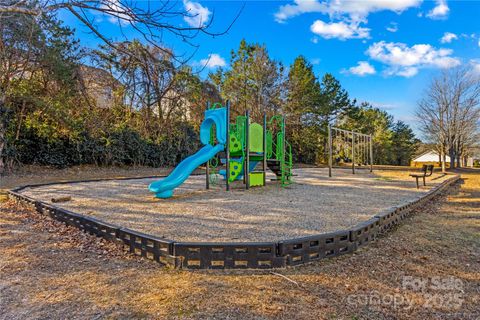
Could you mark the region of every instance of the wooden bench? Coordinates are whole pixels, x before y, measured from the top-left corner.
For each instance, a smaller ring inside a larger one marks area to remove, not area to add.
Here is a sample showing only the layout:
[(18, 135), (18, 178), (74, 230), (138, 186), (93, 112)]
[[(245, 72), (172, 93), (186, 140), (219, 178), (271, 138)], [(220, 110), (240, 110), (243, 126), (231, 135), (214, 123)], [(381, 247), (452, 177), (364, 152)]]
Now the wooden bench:
[(409, 174), (411, 175), (409, 176), (416, 178), (416, 182), (417, 190), (419, 187), (419, 178), (423, 178), (423, 185), (426, 186), (426, 177), (432, 176), (434, 167), (433, 165), (423, 165), (421, 171), (418, 173)]

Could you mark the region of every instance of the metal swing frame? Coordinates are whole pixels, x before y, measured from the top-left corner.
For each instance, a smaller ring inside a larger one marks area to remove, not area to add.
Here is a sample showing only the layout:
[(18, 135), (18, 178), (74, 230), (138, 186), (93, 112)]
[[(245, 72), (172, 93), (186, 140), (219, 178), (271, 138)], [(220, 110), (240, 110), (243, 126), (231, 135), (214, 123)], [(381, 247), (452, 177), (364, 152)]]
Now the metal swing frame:
[[(329, 177), (332, 177), (333, 161), (333, 132), (336, 137), (338, 133), (342, 134), (346, 137), (345, 141), (347, 141), (350, 136), (351, 138), (351, 144), (350, 142), (352, 163), (351, 167), (352, 169), (352, 174), (355, 174), (355, 165), (356, 161), (355, 157), (356, 151), (356, 139), (359, 143), (358, 148), (363, 148), (363, 151), (360, 149), (358, 149), (358, 154), (361, 158), (360, 161), (362, 161), (366, 158), (364, 163), (370, 166), (370, 172), (374, 171), (373, 170), (373, 148), (372, 135), (364, 134), (356, 131), (343, 129), (329, 125), (328, 128), (328, 150), (329, 154), (328, 157)], [(366, 149), (368, 149), (368, 154), (366, 154)], [(360, 155), (362, 151), (364, 155)]]

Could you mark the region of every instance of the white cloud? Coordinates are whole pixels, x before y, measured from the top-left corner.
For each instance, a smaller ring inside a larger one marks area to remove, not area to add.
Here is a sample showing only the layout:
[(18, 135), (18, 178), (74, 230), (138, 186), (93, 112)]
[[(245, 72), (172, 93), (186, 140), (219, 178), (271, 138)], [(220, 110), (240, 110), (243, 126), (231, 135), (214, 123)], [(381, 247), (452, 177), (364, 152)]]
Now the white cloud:
[(372, 59), (386, 64), (389, 68), (384, 72), (388, 75), (397, 75), (406, 77), (410, 77), (418, 73), (418, 69), (427, 67), (448, 68), (457, 66), (461, 63), (459, 59), (451, 56), (453, 52), (451, 49), (443, 49), (445, 48), (436, 49), (430, 45), (426, 44), (417, 44), (410, 47), (403, 43), (388, 43), (384, 41), (380, 41), (371, 45), (365, 53)]
[(357, 16), (366, 17), (369, 13), (381, 11), (392, 11), (400, 13), (407, 9), (412, 7), (416, 7), (421, 4), (422, 0), (369, 0), (363, 1), (341, 0), (335, 0), (330, 2), (330, 9), (332, 14), (339, 13), (346, 13), (352, 16)]
[[(294, 0), (293, 3), (280, 6), (278, 10), (274, 15), (276, 22), (283, 23), (289, 19), (302, 14), (309, 13), (320, 13), (328, 15), (332, 21), (328, 23), (321, 20), (317, 20), (312, 24), (311, 29), (316, 34), (328, 39), (333, 38), (338, 38), (343, 40), (354, 38), (369, 38), (370, 29), (360, 25), (367, 23), (367, 18), (370, 13), (385, 10), (400, 13), (409, 8), (418, 6), (423, 0), (365, 0), (361, 1), (345, 0), (328, 0), (324, 1), (318, 0)], [(390, 30), (394, 30), (392, 26)]]
[(440, 40), (441, 43), (451, 43), (453, 39), (454, 40), (458, 39), (458, 36), (456, 34), (449, 32), (445, 32), (441, 39)]
[(312, 60), (310, 61), (312, 65), (316, 65), (320, 64), (321, 60), (322, 59), (316, 58), (312, 58), (314, 59), (310, 59)]
[(346, 73), (348, 73), (360, 76), (371, 75), (376, 73), (375, 69), (371, 64), (366, 61), (359, 61), (357, 66), (351, 67), (347, 70), (346, 69)]
[(386, 30), (390, 32), (394, 33), (398, 31), (398, 24), (394, 22), (391, 22), (389, 26), (386, 27)]
[(428, 12), (426, 16), (432, 19), (442, 19), (447, 17), (450, 10), (447, 4), (447, 0), (436, 0), (436, 5), (432, 10)]
[(294, 0), (294, 4), (288, 4), (280, 6), (278, 11), (274, 15), (276, 21), (283, 24), (287, 19), (306, 13), (316, 12), (325, 13), (327, 9), (327, 4), (321, 3), (316, 0)]
[[(402, 69), (401, 69), (396, 72), (396, 75), (406, 77), (408, 78), (413, 76), (417, 74), (418, 72), (418, 68), (416, 67), (407, 67)], [(395, 74), (394, 72), (393, 74)]]
[(312, 37), (311, 40), (312, 43), (317, 44), (319, 41), (318, 37)]
[(347, 23), (343, 21), (337, 22), (326, 23), (321, 20), (316, 20), (311, 26), (310, 28), (312, 32), (326, 39), (337, 38), (343, 40), (354, 38), (368, 38), (370, 29), (368, 28), (360, 27), (358, 23)]
[[(101, 9), (109, 11), (114, 12), (116, 16), (111, 15), (107, 15), (108, 17), (108, 21), (115, 24), (119, 24), (123, 26), (125, 26), (129, 24), (131, 20), (129, 16), (130, 15), (121, 12), (126, 12), (126, 10), (124, 6), (120, 3), (119, 4), (119, 0), (112, 0), (109, 2), (101, 5)], [(99, 22), (97, 19), (97, 23), (102, 21), (101, 17)]]
[(184, 20), (186, 21), (189, 26), (196, 28), (200, 27), (204, 27), (208, 22), (211, 14), (210, 10), (206, 7), (203, 7), (200, 3), (191, 1), (184, 0), (183, 2), (187, 15), (184, 16)]
[(226, 61), (218, 54), (214, 53), (213, 54), (209, 54), (207, 58), (200, 60), (199, 65), (204, 66), (207, 68), (209, 68), (222, 67), (226, 65)]
[(473, 74), (476, 75), (480, 76), (480, 59), (474, 59), (470, 60), (470, 66), (471, 64)]
[(478, 41), (478, 45), (480, 48), (480, 38)]
[(394, 103), (390, 102), (381, 102), (371, 101), (370, 103), (373, 107), (388, 111), (402, 108), (401, 104), (400, 104), (397, 102)]
[(333, 0), (322, 2), (318, 0), (294, 0), (292, 4), (281, 5), (275, 15), (275, 20), (278, 22), (284, 22), (288, 19), (305, 13), (322, 13), (334, 16), (348, 15), (355, 21), (361, 20), (366, 17), (372, 12), (387, 10), (399, 13), (409, 8), (418, 6), (423, 0), (369, 0), (363, 1), (341, 0)]

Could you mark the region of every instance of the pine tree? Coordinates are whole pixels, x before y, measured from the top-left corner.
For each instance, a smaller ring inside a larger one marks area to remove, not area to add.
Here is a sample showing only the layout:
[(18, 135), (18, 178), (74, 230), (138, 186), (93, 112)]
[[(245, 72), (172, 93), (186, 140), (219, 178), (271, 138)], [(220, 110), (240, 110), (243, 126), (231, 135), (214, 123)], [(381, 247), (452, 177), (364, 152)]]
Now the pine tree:
[(413, 130), (406, 124), (402, 121), (397, 121), (392, 128), (393, 132), (392, 141), (392, 156), (391, 163), (397, 165), (409, 165), (420, 141), (416, 139)]
[(221, 90), (222, 98), (231, 102), (233, 115), (240, 114), (244, 114), (245, 110), (250, 110), (252, 118), (259, 122), (264, 111), (271, 114), (274, 110), (279, 110), (283, 103), (282, 87), (283, 83), (283, 66), (269, 57), (267, 49), (264, 45), (256, 44), (250, 44), (242, 40), (237, 51), (232, 51), (230, 62), (231, 69), (225, 71), (220, 69), (215, 73), (210, 75), (210, 80)]
[(325, 128), (328, 124), (332, 124), (336, 120), (338, 116), (342, 115), (355, 105), (355, 100), (350, 100), (348, 93), (341, 85), (339, 81), (332, 75), (327, 72), (323, 77), (320, 85), (321, 87), (321, 100), (319, 113), (322, 115)]
[(306, 162), (315, 162), (319, 138), (321, 134), (319, 119), (317, 113), (320, 100), (320, 86), (314, 73), (312, 65), (302, 56), (298, 56), (294, 61), (290, 68), (287, 83), (287, 101), (284, 109), (287, 117), (288, 131), (291, 142), (294, 149), (294, 153), (297, 161)]

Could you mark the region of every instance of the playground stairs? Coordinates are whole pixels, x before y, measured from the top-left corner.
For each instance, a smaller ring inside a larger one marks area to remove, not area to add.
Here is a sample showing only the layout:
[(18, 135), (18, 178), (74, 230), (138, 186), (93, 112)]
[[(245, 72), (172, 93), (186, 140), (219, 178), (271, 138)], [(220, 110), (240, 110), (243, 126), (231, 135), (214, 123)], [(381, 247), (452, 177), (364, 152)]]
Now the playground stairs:
[(269, 169), (273, 172), (274, 172), (277, 177), (281, 176), (281, 164), (280, 160), (273, 159), (269, 159), (268, 161), (267, 159), (267, 165)]
[[(280, 160), (272, 159), (268, 159), (267, 161), (267, 165), (270, 170), (278, 177), (282, 177), (281, 162)], [(291, 175), (290, 172), (290, 167), (286, 165), (285, 166), (285, 172), (288, 177)]]

